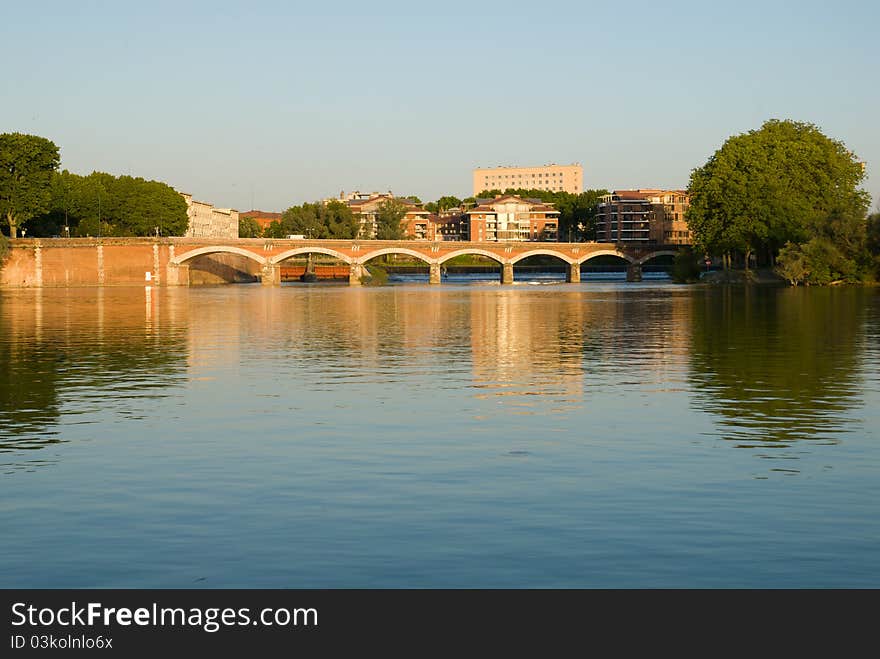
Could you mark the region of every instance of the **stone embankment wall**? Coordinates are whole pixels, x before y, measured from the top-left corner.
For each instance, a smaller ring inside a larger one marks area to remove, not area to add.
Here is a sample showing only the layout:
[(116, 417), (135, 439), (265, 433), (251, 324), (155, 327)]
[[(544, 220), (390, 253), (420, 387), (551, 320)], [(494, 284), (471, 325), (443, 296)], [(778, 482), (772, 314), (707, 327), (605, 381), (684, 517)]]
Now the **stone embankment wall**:
[[(161, 241), (146, 239), (83, 238), (79, 239), (20, 239), (11, 241), (8, 257), (0, 272), (0, 287), (12, 288), (74, 286), (127, 285), (162, 284), (168, 262), (173, 255), (174, 245)], [(259, 281), (260, 265), (249, 259), (233, 254), (210, 254), (192, 260), (189, 270), (190, 285)]]
[(116, 240), (112, 239), (83, 238), (79, 239), (19, 239), (11, 241), (8, 257), (0, 273), (0, 286), (7, 287), (74, 286), (101, 285), (131, 285), (144, 283), (147, 271), (151, 273), (151, 279), (162, 273), (169, 258), (169, 246), (145, 240), (134, 243), (129, 239)]

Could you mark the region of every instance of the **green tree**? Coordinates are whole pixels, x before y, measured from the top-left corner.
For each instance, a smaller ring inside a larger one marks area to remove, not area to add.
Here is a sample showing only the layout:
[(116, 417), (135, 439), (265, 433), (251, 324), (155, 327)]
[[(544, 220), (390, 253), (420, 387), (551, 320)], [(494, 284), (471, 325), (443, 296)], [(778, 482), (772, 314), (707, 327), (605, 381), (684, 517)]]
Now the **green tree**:
[(112, 236), (183, 235), (188, 227), (187, 207), (184, 198), (166, 183), (125, 176), (116, 177), (108, 173), (94, 172), (84, 177), (65, 171), (52, 173), (49, 189), (49, 202), (46, 212), (27, 221), (28, 233), (35, 236), (66, 235), (65, 227), (69, 227), (70, 235), (87, 236), (91, 235)]
[(5, 133), (0, 136), (0, 214), (8, 227), (11, 237), (17, 237), (18, 227), (25, 221), (48, 210), (50, 199), (50, 188), (52, 173), (59, 167), (60, 159), (58, 147), (46, 138), (18, 133)]
[(266, 238), (274, 238), (279, 239), (283, 238), (288, 234), (281, 221), (275, 220), (268, 225), (264, 230), (262, 236)]
[(398, 199), (389, 199), (380, 203), (377, 208), (376, 220), (377, 228), (376, 238), (380, 240), (399, 240), (404, 238), (405, 234), (405, 230), (402, 222), (407, 212), (407, 205)]
[[(788, 241), (799, 243), (820, 235), (834, 234), (836, 240), (841, 238), (840, 227), (845, 232), (853, 230), (853, 222), (863, 221), (867, 207), (867, 195), (857, 188), (865, 176), (861, 163), (842, 143), (827, 137), (812, 124), (791, 121), (769, 120), (760, 129), (732, 137), (701, 167), (693, 170), (689, 184), (690, 205), (687, 215), (688, 225), (698, 246), (707, 252), (725, 254), (725, 266), (729, 266), (731, 252), (742, 253), (747, 268), (753, 252), (763, 252), (770, 258)], [(828, 226), (837, 217), (838, 229)]]
[(107, 182), (110, 195), (110, 202), (106, 217), (108, 221), (114, 229), (113, 235), (143, 236), (150, 235), (183, 235), (186, 231), (188, 224), (186, 203), (182, 196), (165, 183), (126, 176), (115, 178), (111, 177)]
[(333, 200), (325, 204), (320, 202), (308, 203), (288, 208), (282, 215), (282, 221), (286, 234), (300, 234), (309, 238), (328, 239), (355, 239), (360, 229), (359, 221), (347, 205), (337, 200)]
[(350, 207), (339, 201), (334, 200), (322, 206), (322, 222), (326, 230), (326, 237), (333, 239), (353, 239), (357, 237), (360, 231), (360, 223), (358, 218), (354, 214)]
[(454, 196), (442, 196), (437, 200), (436, 205), (438, 211), (444, 211), (448, 210), (452, 208), (456, 208), (461, 206), (462, 200)]
[(823, 237), (815, 237), (805, 243), (801, 244), (788, 243), (780, 252), (777, 261), (776, 272), (787, 279), (794, 286), (800, 283), (823, 285), (838, 282), (855, 282), (860, 280), (862, 274), (859, 263), (848, 257), (842, 249), (830, 239)]
[(867, 220), (866, 235), (866, 248), (872, 265), (874, 280), (880, 280), (880, 212), (870, 214)]
[(690, 246), (683, 248), (677, 252), (674, 258), (671, 273), (672, 280), (678, 283), (692, 283), (700, 280), (701, 270), (701, 266), (697, 255)]
[(809, 274), (809, 269), (806, 257), (800, 244), (788, 242), (779, 252), (776, 262), (776, 272), (788, 281), (792, 286), (796, 286), (801, 283), (805, 282)]
[(261, 236), (262, 232), (260, 225), (256, 221), (255, 219), (248, 217), (239, 217), (239, 237), (244, 238), (256, 238)]

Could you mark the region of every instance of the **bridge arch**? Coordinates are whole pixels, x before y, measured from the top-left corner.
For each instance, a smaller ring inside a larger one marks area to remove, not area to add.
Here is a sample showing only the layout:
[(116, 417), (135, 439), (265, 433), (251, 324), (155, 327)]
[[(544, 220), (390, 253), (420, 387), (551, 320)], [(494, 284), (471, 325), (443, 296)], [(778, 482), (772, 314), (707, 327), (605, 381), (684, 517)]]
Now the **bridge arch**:
[(351, 258), (340, 252), (328, 248), (314, 246), (316, 247), (297, 247), (283, 252), (270, 258), (268, 262), (272, 264), (278, 264), (288, 259), (301, 254), (318, 253), (334, 257), (350, 265), (353, 262)]
[(581, 265), (594, 258), (599, 256), (603, 256), (607, 255), (614, 256), (624, 259), (629, 263), (634, 263), (636, 260), (626, 254), (616, 249), (605, 249), (607, 250), (602, 250), (591, 252), (582, 257), (577, 260), (577, 264)]
[(639, 265), (643, 265), (650, 260), (657, 257), (664, 256), (675, 256), (678, 252), (675, 250), (659, 250), (651, 253), (634, 262)]
[(466, 249), (468, 248), (453, 251), (438, 258), (437, 263), (441, 264), (455, 257), (466, 255), (478, 255), (487, 257), (495, 261), (501, 265), (505, 263), (504, 258), (500, 255), (487, 250), (477, 249)]
[(268, 264), (268, 259), (257, 254), (252, 251), (237, 247), (229, 246), (210, 246), (194, 249), (177, 255), (172, 259), (170, 259), (169, 264), (178, 265), (182, 265), (191, 260), (197, 257), (209, 254), (224, 253), (236, 254), (255, 261), (262, 266)]
[(555, 257), (569, 264), (573, 264), (578, 263), (578, 261), (560, 252), (549, 249), (535, 249), (518, 255), (510, 259), (510, 263), (514, 264), (527, 258), (535, 256), (544, 255)]
[(363, 255), (359, 257), (359, 262), (363, 264), (374, 258), (388, 254), (402, 254), (414, 257), (430, 265), (437, 262), (436, 260), (432, 260), (426, 255), (415, 250), (401, 247), (402, 248), (383, 248), (375, 250)]

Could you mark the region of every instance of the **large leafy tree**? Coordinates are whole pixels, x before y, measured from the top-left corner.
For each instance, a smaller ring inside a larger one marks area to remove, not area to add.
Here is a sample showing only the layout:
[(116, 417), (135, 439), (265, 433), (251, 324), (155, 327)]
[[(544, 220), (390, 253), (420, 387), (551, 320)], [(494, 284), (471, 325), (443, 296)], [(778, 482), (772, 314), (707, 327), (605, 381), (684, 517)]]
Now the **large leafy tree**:
[(239, 237), (244, 238), (257, 238), (262, 236), (262, 229), (255, 219), (248, 217), (240, 217), (239, 222)]
[(406, 215), (408, 206), (398, 199), (388, 199), (378, 204), (376, 215), (376, 238), (380, 240), (399, 240), (405, 237), (405, 229), (402, 222)]
[[(787, 120), (769, 120), (760, 129), (732, 137), (702, 166), (692, 171), (688, 189), (690, 200), (687, 221), (696, 243), (706, 252), (726, 255), (727, 264), (730, 252), (742, 252), (747, 268), (752, 252), (761, 251), (773, 256), (786, 242), (801, 243), (817, 236), (824, 236), (832, 240), (863, 244), (864, 230), (857, 227), (864, 222), (869, 197), (857, 187), (864, 178), (864, 169), (853, 153), (840, 142), (827, 137), (815, 125)], [(850, 244), (841, 249), (859, 249)]]
[(357, 237), (360, 230), (360, 223), (350, 207), (343, 203), (338, 201), (332, 201), (323, 206), (323, 224), (326, 228), (326, 237), (334, 239), (352, 239)]
[(18, 133), (5, 133), (0, 136), (0, 215), (9, 229), (11, 238), (17, 237), (18, 228), (25, 220), (48, 211), (50, 200), (50, 186), (53, 172), (57, 170), (60, 162), (59, 149), (53, 142), (43, 137)]
[(352, 239), (357, 237), (360, 226), (351, 209), (345, 204), (336, 199), (325, 204), (320, 202), (307, 203), (289, 208), (282, 214), (282, 225), (286, 234), (300, 234), (309, 238), (330, 239)]

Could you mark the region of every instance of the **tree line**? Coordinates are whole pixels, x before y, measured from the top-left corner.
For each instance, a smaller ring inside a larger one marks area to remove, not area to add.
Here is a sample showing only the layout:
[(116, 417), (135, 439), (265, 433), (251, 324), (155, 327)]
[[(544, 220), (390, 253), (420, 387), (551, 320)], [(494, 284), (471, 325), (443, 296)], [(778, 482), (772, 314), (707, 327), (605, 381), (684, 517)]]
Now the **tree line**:
[(140, 236), (153, 235), (176, 236), (183, 235), (188, 227), (187, 206), (182, 196), (166, 183), (129, 176), (116, 176), (102, 172), (94, 172), (86, 176), (77, 175), (65, 170), (59, 172), (60, 159), (58, 146), (44, 137), (14, 133), (0, 134), (0, 215), (12, 238), (21, 233), (34, 237), (67, 236)]

